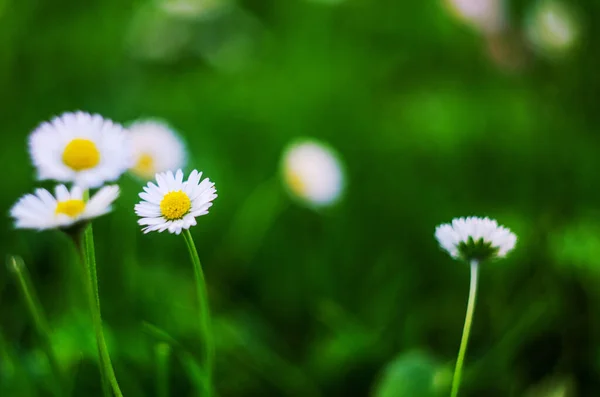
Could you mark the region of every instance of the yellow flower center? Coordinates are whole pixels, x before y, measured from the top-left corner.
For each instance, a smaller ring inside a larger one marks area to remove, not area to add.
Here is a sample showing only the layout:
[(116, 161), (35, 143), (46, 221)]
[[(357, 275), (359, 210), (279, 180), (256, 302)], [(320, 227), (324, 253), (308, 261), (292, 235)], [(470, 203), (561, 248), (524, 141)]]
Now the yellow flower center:
[(100, 162), (100, 153), (95, 143), (87, 139), (76, 138), (69, 142), (65, 148), (62, 157), (64, 164), (76, 171), (80, 171), (94, 167)]
[(154, 176), (155, 174), (154, 158), (150, 155), (145, 153), (140, 155), (136, 164), (132, 169), (133, 172), (141, 176), (150, 178)]
[(70, 217), (75, 217), (83, 212), (85, 208), (85, 202), (81, 200), (72, 199), (67, 201), (58, 202), (55, 210), (55, 214), (64, 214)]
[(165, 218), (168, 220), (177, 220), (182, 218), (190, 210), (191, 206), (191, 202), (187, 194), (180, 190), (170, 192), (165, 195), (160, 203), (160, 209), (163, 216)]
[(304, 195), (306, 192), (306, 185), (301, 177), (297, 173), (290, 169), (285, 170), (285, 179), (286, 183), (292, 191), (296, 194), (300, 196)]

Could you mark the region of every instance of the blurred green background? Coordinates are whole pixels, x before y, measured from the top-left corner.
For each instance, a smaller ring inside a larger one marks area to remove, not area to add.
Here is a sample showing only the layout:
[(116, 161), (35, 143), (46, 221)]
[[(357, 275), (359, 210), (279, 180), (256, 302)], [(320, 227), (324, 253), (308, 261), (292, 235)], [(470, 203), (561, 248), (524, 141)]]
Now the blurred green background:
[[(531, 45), (526, 32), (538, 1), (506, 1), (507, 25), (494, 33), (456, 18), (445, 1), (301, 0), (189, 1), (188, 5), (122, 0), (1, 0), (0, 5), (0, 78), (2, 127), (0, 169), (5, 170), (0, 205), (6, 216), (0, 219), (0, 252), (22, 255), (49, 318), (54, 346), (74, 385), (73, 396), (101, 396), (92, 329), (79, 281), (77, 256), (69, 240), (59, 232), (15, 231), (7, 212), (21, 195), (52, 182), (36, 183), (27, 151), (27, 135), (41, 122), (65, 111), (85, 110), (125, 123), (145, 116), (165, 119), (185, 137), (191, 157), (188, 171), (197, 167), (215, 182), (219, 195), (210, 211), (192, 230), (208, 281), (218, 343), (216, 380), (219, 396), (364, 396), (387, 397), (447, 395), (463, 324), (469, 269), (440, 250), (433, 236), (435, 226), (459, 216), (492, 216), (519, 236), (517, 247), (507, 260), (484, 265), (461, 396), (600, 396), (600, 216), (598, 105), (600, 59), (595, 39), (599, 36), (600, 3), (590, 0), (566, 1), (576, 16), (577, 40), (559, 48)], [(94, 222), (104, 325), (117, 375), (125, 396), (156, 396), (156, 352), (165, 336), (148, 323), (176, 338), (169, 363), (171, 396), (196, 395), (193, 359), (201, 352), (192, 271), (182, 237), (168, 234), (142, 235), (132, 208), (144, 182), (124, 176), (116, 211)], [(10, 270), (0, 267), (0, 396), (50, 396), (48, 369), (39, 340)], [(344, 163), (347, 189), (338, 205), (320, 210), (307, 209), (288, 197), (279, 179), (280, 156), (287, 143), (301, 136), (317, 137), (337, 149)]]

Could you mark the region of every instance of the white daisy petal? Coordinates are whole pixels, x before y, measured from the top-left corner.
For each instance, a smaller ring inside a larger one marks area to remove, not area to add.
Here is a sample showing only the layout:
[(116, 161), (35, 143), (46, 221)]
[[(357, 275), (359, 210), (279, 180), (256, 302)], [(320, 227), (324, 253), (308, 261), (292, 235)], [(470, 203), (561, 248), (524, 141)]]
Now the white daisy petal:
[(82, 200), (83, 198), (83, 190), (81, 187), (77, 186), (73, 186), (70, 193), (72, 199)]
[(10, 210), (10, 215), (15, 221), (15, 228), (35, 229), (39, 230), (68, 227), (85, 220), (90, 220), (107, 213), (111, 210), (111, 205), (118, 196), (119, 190), (117, 186), (106, 186), (99, 191), (86, 203), (83, 199), (82, 188), (73, 186), (70, 193), (64, 185), (60, 185), (55, 188), (56, 198), (45, 189), (37, 189), (35, 195), (29, 194), (22, 197)]
[(139, 217), (138, 224), (145, 227), (141, 229), (145, 234), (154, 231), (162, 232), (166, 230), (174, 234), (180, 234), (184, 229), (188, 229), (197, 224), (196, 217), (207, 214), (212, 202), (217, 196), (214, 184), (207, 179), (200, 181), (202, 173), (194, 169), (186, 181), (184, 181), (184, 174), (180, 168), (174, 172), (170, 170), (163, 173), (159, 173), (155, 176), (158, 187), (150, 181), (139, 195), (142, 201), (134, 206), (134, 210)]
[(116, 200), (119, 195), (119, 187), (115, 185), (106, 186), (101, 189), (87, 202), (86, 207), (84, 214), (87, 217), (96, 217), (104, 214), (110, 211), (112, 203)]
[(32, 160), (37, 170), (38, 180), (52, 179), (63, 182), (71, 182), (83, 188), (93, 188), (101, 186), (106, 182), (115, 180), (130, 167), (133, 160), (129, 138), (120, 125), (116, 124), (97, 115), (92, 115), (82, 112), (64, 114), (40, 125), (33, 131), (29, 138), (29, 149)]
[(70, 194), (69, 191), (65, 185), (57, 185), (55, 189), (55, 195), (57, 199), (57, 200), (62, 201), (68, 200), (70, 198)]
[(435, 237), (438, 241), (441, 247), (449, 253), (454, 258), (461, 258), (467, 261), (475, 261), (480, 262), (489, 259), (505, 257), (516, 245), (517, 237), (507, 228), (503, 226), (499, 226), (497, 222), (488, 218), (467, 217), (469, 218), (457, 218), (452, 220), (451, 224), (443, 224), (438, 226), (435, 231)]

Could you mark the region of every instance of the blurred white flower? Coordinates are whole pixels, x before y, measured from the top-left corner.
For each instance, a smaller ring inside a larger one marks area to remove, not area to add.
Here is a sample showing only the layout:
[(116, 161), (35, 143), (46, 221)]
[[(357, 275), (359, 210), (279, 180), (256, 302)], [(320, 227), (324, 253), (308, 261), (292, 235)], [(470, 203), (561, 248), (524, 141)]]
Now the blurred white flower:
[(526, 25), (527, 38), (534, 49), (547, 55), (558, 55), (565, 52), (573, 46), (579, 37), (580, 29), (580, 23), (573, 10), (564, 3), (557, 0), (541, 0), (530, 11)]
[(517, 238), (510, 230), (502, 226), (499, 226), (497, 222), (488, 218), (469, 217), (454, 219), (451, 224), (443, 224), (438, 226), (435, 232), (435, 236), (441, 247), (447, 251), (452, 257), (462, 259), (468, 262), (474, 261), (481, 262), (490, 259), (503, 257), (515, 247)]
[(315, 3), (319, 3), (332, 6), (341, 4), (347, 0), (307, 0), (307, 1)]
[(304, 140), (292, 144), (284, 151), (283, 160), (283, 177), (288, 190), (295, 196), (312, 205), (319, 206), (327, 205), (336, 201), (342, 193), (344, 182), (342, 167), (336, 154), (328, 147), (314, 140)]
[(63, 182), (71, 182), (84, 188), (96, 188), (109, 181), (116, 181), (132, 164), (131, 146), (126, 134), (121, 126), (96, 114), (92, 115), (82, 112), (64, 114), (40, 125), (29, 137), (29, 150), (40, 180), (51, 179)]
[(156, 174), (157, 185), (150, 181), (139, 196), (143, 200), (135, 206), (135, 212), (141, 219), (137, 222), (144, 227), (144, 233), (155, 231), (162, 232), (167, 229), (170, 233), (180, 234), (183, 229), (188, 229), (196, 224), (196, 217), (208, 214), (208, 210), (212, 205), (212, 201), (217, 197), (214, 185), (208, 178), (201, 181), (202, 173), (196, 170), (192, 171), (187, 181), (183, 181), (183, 171), (178, 169), (174, 175), (172, 171)]
[(155, 174), (168, 171), (174, 171), (185, 166), (186, 160), (186, 154), (185, 145), (177, 134), (166, 124), (162, 122), (153, 120), (146, 120), (133, 123), (128, 129), (131, 135), (131, 142), (134, 160), (134, 164), (130, 170), (134, 174), (144, 179), (150, 179), (154, 178)]
[(85, 220), (89, 220), (105, 214), (111, 211), (111, 206), (119, 194), (119, 188), (115, 185), (103, 187), (92, 197), (87, 202), (83, 200), (83, 190), (75, 185), (70, 191), (63, 185), (58, 185), (55, 189), (55, 196), (45, 189), (37, 189), (34, 194), (28, 194), (22, 197), (12, 208), (10, 214), (15, 220), (15, 228), (34, 229), (41, 230), (55, 228), (65, 228)]
[(160, 0), (159, 7), (165, 12), (174, 16), (188, 18), (209, 18), (214, 16), (223, 11), (226, 7), (231, 5), (231, 0)]
[(156, 2), (148, 2), (143, 4), (135, 11), (125, 38), (129, 53), (133, 57), (145, 61), (169, 63), (180, 59), (185, 53), (194, 33), (193, 21), (184, 20), (165, 11)]
[(265, 29), (261, 20), (243, 8), (238, 6), (221, 7), (218, 14), (213, 13), (212, 18), (204, 18), (201, 23), (196, 24), (196, 30), (193, 41), (190, 46), (192, 51), (214, 67), (224, 72), (235, 73), (248, 68), (255, 64), (260, 58), (260, 52), (261, 44), (265, 34)]
[(505, 0), (444, 0), (451, 13), (458, 19), (485, 33), (495, 33), (504, 29), (507, 24), (506, 17)]

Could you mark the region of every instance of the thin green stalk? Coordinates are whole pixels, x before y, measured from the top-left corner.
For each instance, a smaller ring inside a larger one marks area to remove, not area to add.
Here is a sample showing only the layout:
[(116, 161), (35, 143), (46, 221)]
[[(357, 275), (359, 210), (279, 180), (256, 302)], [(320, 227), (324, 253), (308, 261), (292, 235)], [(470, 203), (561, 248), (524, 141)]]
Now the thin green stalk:
[(169, 360), (170, 356), (171, 348), (168, 343), (161, 342), (155, 346), (156, 366), (156, 381), (157, 397), (169, 397)]
[(213, 395), (212, 375), (214, 358), (215, 354), (211, 324), (211, 319), (206, 284), (201, 264), (193, 239), (189, 230), (184, 230), (183, 235), (190, 254), (194, 269), (196, 285), (196, 289), (198, 297), (200, 309), (200, 324), (201, 332), (204, 343), (204, 369), (206, 374), (205, 385), (206, 397), (209, 397)]
[(44, 349), (49, 361), (51, 369), (54, 375), (52, 382), (57, 396), (63, 396), (65, 391), (63, 373), (52, 347), (50, 327), (41, 304), (38, 298), (22, 258), (15, 256), (10, 256), (8, 264), (17, 281), (21, 293), (25, 301), (30, 315), (34, 323), (37, 332), (44, 346)]
[(455, 397), (458, 395), (461, 379), (463, 364), (466, 352), (470, 332), (474, 311), (476, 300), (478, 273), (478, 262), (474, 260), (470, 262), (471, 275), (469, 295), (465, 320), (458, 356), (452, 382), (451, 397)]
[(91, 224), (86, 227), (83, 236), (83, 240), (79, 245), (84, 265), (85, 287), (95, 332), (100, 362), (101, 374), (103, 378), (103, 389), (105, 396), (110, 396), (110, 390), (107, 390), (105, 383), (109, 384), (115, 396), (119, 397), (123, 396), (116, 378), (103, 332), (99, 294), (96, 266), (92, 226)]

